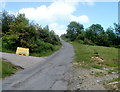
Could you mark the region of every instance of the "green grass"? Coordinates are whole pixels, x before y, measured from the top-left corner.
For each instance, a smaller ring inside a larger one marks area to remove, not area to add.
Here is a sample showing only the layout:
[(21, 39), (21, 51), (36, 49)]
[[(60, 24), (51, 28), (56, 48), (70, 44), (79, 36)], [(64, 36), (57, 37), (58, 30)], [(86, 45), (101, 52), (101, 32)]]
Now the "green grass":
[(1, 59), (0, 60), (0, 78), (4, 78), (13, 74), (18, 70), (18, 67), (15, 66), (9, 62), (5, 60)]
[[(87, 66), (91, 67), (90, 66), (95, 68), (99, 68), (98, 69), (106, 66), (107, 67), (118, 67), (118, 59), (117, 61), (118, 57), (118, 50), (117, 48), (109, 47), (97, 46), (93, 46), (81, 44), (77, 42), (72, 42), (72, 44), (75, 50), (75, 61), (81, 63), (82, 63), (83, 66)], [(97, 61), (92, 59), (91, 57), (95, 56), (93, 57), (97, 56), (103, 59), (105, 61), (101, 62)]]
[(109, 81), (110, 82), (120, 81), (120, 78), (115, 78)]
[(93, 68), (99, 69), (103, 68), (103, 66), (97, 65), (92, 65)]

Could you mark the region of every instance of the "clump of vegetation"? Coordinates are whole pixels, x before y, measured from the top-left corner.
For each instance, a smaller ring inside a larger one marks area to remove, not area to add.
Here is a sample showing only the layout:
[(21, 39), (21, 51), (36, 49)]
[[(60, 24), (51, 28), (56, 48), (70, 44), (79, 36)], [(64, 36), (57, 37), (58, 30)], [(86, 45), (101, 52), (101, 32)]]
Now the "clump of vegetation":
[(94, 52), (93, 56), (99, 57), (100, 56), (98, 52), (94, 50)]
[(3, 78), (9, 76), (13, 74), (19, 69), (21, 69), (17, 67), (12, 64), (6, 60), (2, 59), (0, 59), (0, 78)]
[(91, 75), (93, 75), (97, 77), (102, 77), (106, 75), (105, 73), (101, 72), (92, 72)]
[(120, 78), (114, 78), (114, 79), (106, 81), (103, 83), (105, 88), (109, 90), (120, 90), (120, 83), (119, 85), (120, 81)]
[(113, 69), (108, 70), (108, 74), (112, 74), (115, 73), (119, 74), (119, 69), (117, 68)]
[[(59, 45), (59, 49), (61, 45), (61, 43), (58, 35), (55, 34), (53, 30), (49, 30), (48, 24), (47, 26), (43, 28), (39, 25), (38, 24), (30, 23), (28, 19), (26, 18), (24, 14), (19, 14), (15, 17), (14, 15), (9, 14), (5, 11), (3, 11), (2, 14), (2, 33), (0, 35), (2, 35), (0, 39), (1, 41), (2, 39), (2, 51), (5, 52), (11, 52), (15, 53), (17, 47), (23, 47), (28, 48), (30, 49), (30, 53), (35, 53), (30, 55), (32, 55), (37, 54), (41, 56), (42, 55), (44, 56), (45, 54), (43, 53), (46, 52), (46, 54), (49, 50), (49, 52), (54, 52)], [(47, 54), (45, 55), (49, 55), (50, 54)]]
[(96, 65), (92, 65), (92, 67), (98, 69), (102, 69), (103, 67), (104, 66)]

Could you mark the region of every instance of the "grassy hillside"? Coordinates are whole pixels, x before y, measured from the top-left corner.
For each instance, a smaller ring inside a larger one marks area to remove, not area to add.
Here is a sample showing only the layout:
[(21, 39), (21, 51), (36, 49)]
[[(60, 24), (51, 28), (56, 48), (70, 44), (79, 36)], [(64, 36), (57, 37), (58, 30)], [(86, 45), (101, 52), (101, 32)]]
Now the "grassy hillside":
[(72, 42), (73, 45), (75, 50), (75, 61), (79, 63), (81, 63), (79, 64), (83, 67), (89, 68), (92, 67), (96, 68), (111, 67), (118, 67), (118, 61), (117, 63), (118, 59), (117, 61), (118, 57), (118, 50), (119, 49), (110, 47), (96, 46), (84, 45), (77, 42)]

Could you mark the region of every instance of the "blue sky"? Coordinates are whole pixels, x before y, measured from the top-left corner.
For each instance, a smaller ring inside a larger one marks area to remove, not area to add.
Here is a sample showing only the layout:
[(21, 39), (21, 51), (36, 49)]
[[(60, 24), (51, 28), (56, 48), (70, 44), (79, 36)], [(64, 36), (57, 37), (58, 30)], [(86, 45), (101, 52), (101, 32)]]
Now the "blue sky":
[(93, 24), (101, 24), (104, 28), (105, 29), (111, 26), (113, 27), (113, 23), (116, 22), (118, 22), (118, 2), (91, 2), (93, 3), (88, 2), (84, 3), (85, 2), (71, 2), (73, 3), (60, 1), (56, 1), (54, 2), (9, 2), (5, 3), (5, 5), (4, 9), (14, 14), (21, 13), (25, 13), (26, 17), (31, 20), (32, 20), (36, 23), (40, 24), (43, 28), (45, 25), (49, 25), (49, 27), (52, 31), (52, 28), (56, 33), (57, 34), (62, 34), (66, 32), (67, 25), (71, 22), (69, 21), (76, 21), (84, 25), (84, 28), (86, 28), (92, 25)]

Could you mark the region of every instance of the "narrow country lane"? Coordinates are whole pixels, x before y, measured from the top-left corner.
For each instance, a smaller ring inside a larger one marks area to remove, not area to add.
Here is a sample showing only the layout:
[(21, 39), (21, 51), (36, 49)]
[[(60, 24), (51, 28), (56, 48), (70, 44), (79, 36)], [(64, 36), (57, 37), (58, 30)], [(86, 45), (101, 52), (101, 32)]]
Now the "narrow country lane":
[(57, 52), (51, 56), (50, 56), (43, 62), (39, 63), (31, 68), (28, 68), (22, 71), (18, 72), (14, 75), (10, 77), (3, 80), (3, 82), (2, 86), (3, 90), (67, 90), (68, 80), (70, 77), (71, 76), (72, 62), (74, 54), (74, 50), (72, 46), (68, 43), (62, 40), (62, 44), (63, 44), (62, 48)]

